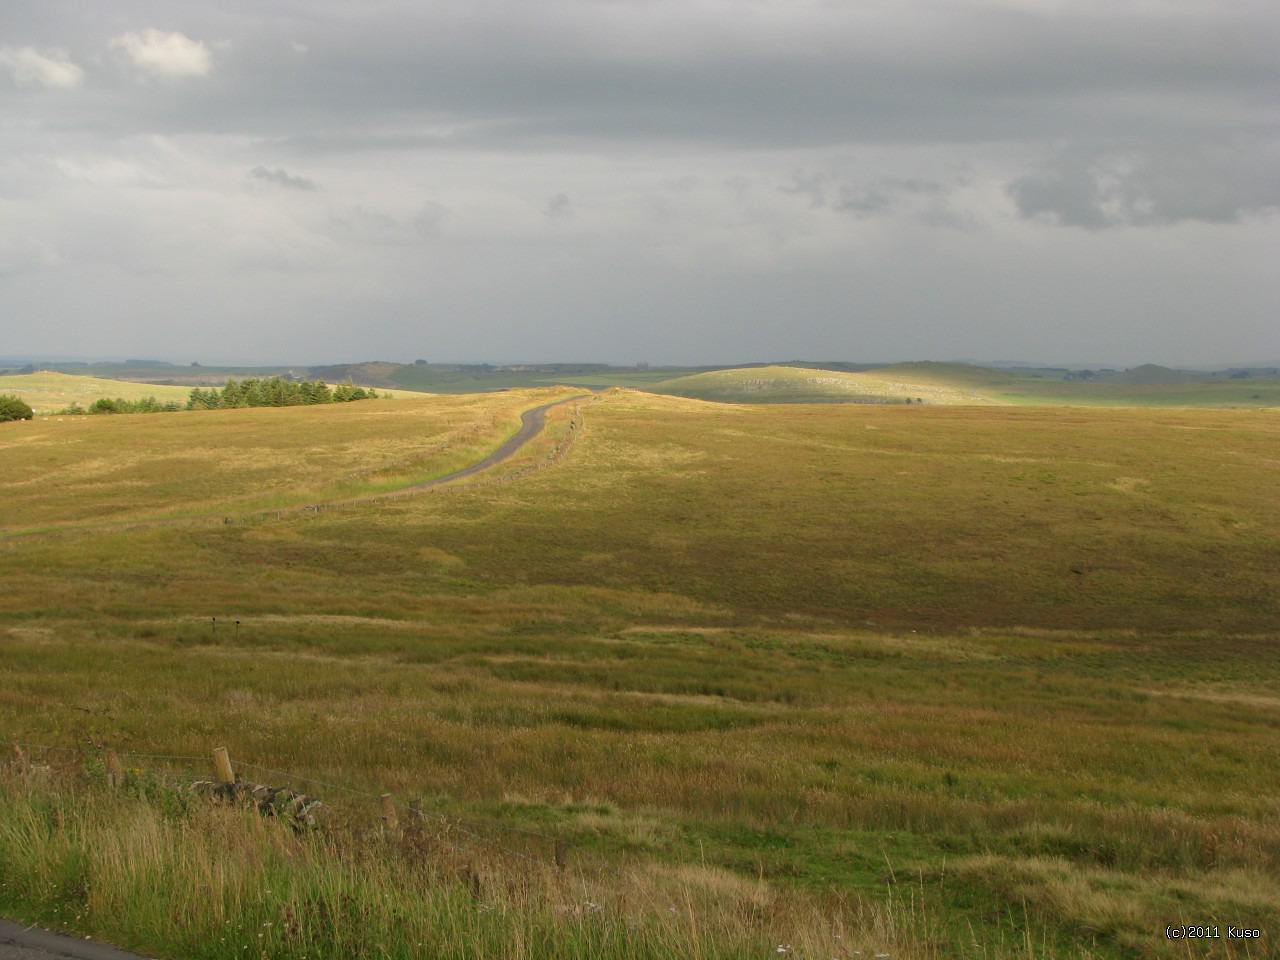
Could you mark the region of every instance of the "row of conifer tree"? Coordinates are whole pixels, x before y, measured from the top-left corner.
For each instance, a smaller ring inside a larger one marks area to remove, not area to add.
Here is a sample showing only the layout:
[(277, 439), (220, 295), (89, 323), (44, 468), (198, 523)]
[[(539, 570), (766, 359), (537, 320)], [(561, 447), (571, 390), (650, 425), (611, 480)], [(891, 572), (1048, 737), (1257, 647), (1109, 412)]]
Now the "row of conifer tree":
[(374, 389), (355, 386), (349, 381), (331, 388), (321, 380), (293, 381), (274, 376), (266, 379), (248, 378), (238, 382), (229, 378), (221, 391), (215, 388), (204, 389), (196, 388), (191, 391), (186, 409), (206, 409), (319, 404), (377, 398), (378, 394)]
[[(193, 389), (185, 406), (187, 410), (215, 409), (269, 406), (286, 406), (341, 402), (375, 398), (379, 396), (374, 389), (355, 386), (349, 381), (331, 388), (322, 381), (292, 381), (277, 376), (263, 379), (251, 378), (239, 381), (229, 378), (223, 388)], [(63, 415), (175, 412), (185, 408), (176, 400), (161, 401), (152, 396), (134, 400), (102, 397), (85, 408), (76, 403), (54, 413)], [(0, 401), (0, 419), (9, 419), (4, 414), (8, 408)]]

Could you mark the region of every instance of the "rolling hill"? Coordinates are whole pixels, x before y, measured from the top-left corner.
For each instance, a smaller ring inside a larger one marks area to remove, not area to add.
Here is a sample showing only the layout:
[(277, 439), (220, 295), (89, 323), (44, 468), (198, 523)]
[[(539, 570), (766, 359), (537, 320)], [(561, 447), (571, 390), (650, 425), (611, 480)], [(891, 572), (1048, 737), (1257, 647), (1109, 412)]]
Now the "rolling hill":
[[(651, 387), (652, 392), (713, 401), (747, 403), (852, 403), (875, 404), (897, 403), (960, 404), (983, 404), (994, 402), (964, 381), (968, 379), (984, 380), (981, 375), (974, 377), (965, 370), (949, 377), (946, 372), (916, 369), (930, 366), (910, 364), (862, 372), (850, 372), (783, 366), (773, 366), (719, 370), (669, 380)], [(994, 372), (970, 368), (986, 375)], [(950, 368), (956, 365), (936, 365)]]

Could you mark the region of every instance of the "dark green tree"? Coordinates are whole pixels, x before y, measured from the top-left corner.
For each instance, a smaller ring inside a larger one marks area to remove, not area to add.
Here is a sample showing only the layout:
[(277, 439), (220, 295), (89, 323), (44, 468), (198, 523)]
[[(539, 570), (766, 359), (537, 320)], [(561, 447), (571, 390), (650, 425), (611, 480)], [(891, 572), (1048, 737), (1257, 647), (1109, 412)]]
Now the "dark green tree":
[(0, 395), (0, 422), (23, 420), (32, 420), (33, 412), (29, 405), (15, 395)]

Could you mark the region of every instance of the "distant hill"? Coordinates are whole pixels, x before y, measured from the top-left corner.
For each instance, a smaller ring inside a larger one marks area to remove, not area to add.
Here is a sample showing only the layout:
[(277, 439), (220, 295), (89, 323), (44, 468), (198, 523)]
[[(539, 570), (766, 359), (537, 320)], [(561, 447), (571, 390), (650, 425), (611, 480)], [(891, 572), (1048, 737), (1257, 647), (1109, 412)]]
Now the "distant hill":
[(310, 367), (306, 373), (309, 378), (318, 379), (331, 383), (339, 383), (349, 380), (356, 385), (378, 387), (391, 387), (396, 386), (393, 376), (401, 369), (402, 365), (389, 362), (375, 361)]
[(1006, 372), (974, 364), (925, 361), (899, 363), (875, 368), (867, 372), (876, 376), (889, 377), (913, 383), (934, 385), (951, 389), (1000, 388), (1019, 382), (1022, 378)]
[[(648, 388), (653, 392), (713, 401), (747, 403), (915, 403), (948, 404), (989, 402), (959, 377), (955, 383), (948, 382), (942, 370), (930, 370), (921, 376), (913, 368), (920, 365), (903, 364), (871, 371), (851, 372), (779, 365), (711, 371), (665, 381)], [(989, 376), (1000, 377), (993, 371), (985, 371)]]
[(1185, 384), (1207, 379), (1206, 375), (1178, 370), (1155, 364), (1144, 364), (1127, 370), (1108, 375), (1106, 381), (1113, 384), (1121, 384), (1139, 386), (1157, 386)]

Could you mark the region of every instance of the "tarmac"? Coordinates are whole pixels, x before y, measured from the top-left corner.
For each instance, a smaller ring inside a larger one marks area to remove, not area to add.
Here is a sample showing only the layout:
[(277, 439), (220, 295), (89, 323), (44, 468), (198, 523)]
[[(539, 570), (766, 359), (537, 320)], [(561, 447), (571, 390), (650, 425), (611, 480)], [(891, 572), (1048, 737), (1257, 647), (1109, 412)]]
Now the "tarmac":
[(146, 960), (148, 959), (93, 940), (67, 936), (36, 927), (28, 927), (11, 921), (0, 919), (0, 960)]

